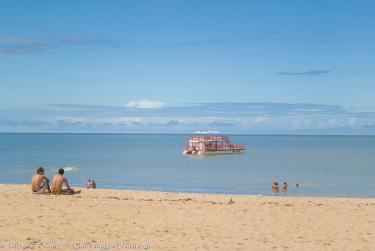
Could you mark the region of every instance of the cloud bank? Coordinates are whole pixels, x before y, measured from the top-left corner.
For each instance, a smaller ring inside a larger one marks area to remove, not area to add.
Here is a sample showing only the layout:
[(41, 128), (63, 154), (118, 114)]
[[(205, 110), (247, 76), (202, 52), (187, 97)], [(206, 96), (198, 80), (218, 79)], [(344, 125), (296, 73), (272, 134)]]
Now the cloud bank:
[(367, 134), (375, 135), (375, 111), (350, 108), (334, 105), (310, 104), (266, 103), (205, 103), (176, 106), (163, 106), (160, 101), (154, 101), (140, 102), (143, 100), (130, 102), (127, 106), (99, 106), (64, 104), (51, 105), (12, 109), (0, 109), (0, 132), (97, 132), (120, 133), (183, 133), (208, 132), (256, 134)]

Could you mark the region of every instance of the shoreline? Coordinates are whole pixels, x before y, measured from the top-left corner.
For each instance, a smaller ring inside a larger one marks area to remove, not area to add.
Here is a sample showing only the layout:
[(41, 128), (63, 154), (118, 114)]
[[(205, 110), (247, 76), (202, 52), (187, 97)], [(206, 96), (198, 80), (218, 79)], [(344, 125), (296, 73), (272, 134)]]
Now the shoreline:
[[(129, 190), (103, 189), (82, 189), (82, 194), (72, 195), (37, 195), (31, 193), (30, 185), (0, 185), (0, 245), (19, 244), (33, 244), (40, 248), (44, 245), (61, 245), (58, 250), (73, 250), (75, 244), (83, 244), (76, 250), (101, 250), (91, 246), (84, 246), (85, 243), (109, 245), (107, 250), (120, 250), (110, 245), (147, 245), (141, 249), (160, 250), (270, 250), (345, 250), (371, 250), (375, 245), (375, 198), (339, 198), (239, 195), (222, 195), (164, 192), (152, 192)], [(43, 250), (57, 250), (48, 246)]]
[[(173, 191), (165, 191), (151, 190), (119, 188), (111, 188), (105, 187), (103, 188), (98, 188), (93, 190), (112, 191), (125, 191), (130, 192), (153, 193), (166, 193), (171, 194), (190, 195), (225, 196), (249, 197), (263, 197), (286, 198), (310, 198), (345, 199), (375, 199), (375, 197), (361, 196), (348, 196), (342, 195), (344, 196), (330, 195), (320, 195), (290, 194), (281, 192), (274, 194), (242, 194), (220, 193), (195, 192)], [(23, 183), (0, 183), (0, 186), (28, 186), (31, 184)], [(83, 190), (88, 190), (84, 187), (76, 186), (75, 187), (73, 183), (71, 188)]]
[[(375, 197), (361, 197), (339, 196), (303, 195), (290, 195), (281, 193), (269, 195), (257, 194), (237, 194), (215, 193), (207, 193), (189, 192), (167, 191), (144, 190), (132, 189), (103, 188), (92, 189), (88, 189), (84, 187), (72, 186), (72, 188), (76, 190), (79, 189), (82, 191), (99, 191), (107, 193), (114, 192), (112, 193), (122, 192), (131, 194), (135, 193), (139, 193), (140, 195), (144, 195), (148, 196), (153, 194), (156, 195), (172, 195), (186, 197), (198, 196), (199, 197), (217, 197), (228, 198), (232, 197), (243, 198), (253, 198), (288, 199), (314, 199), (341, 200), (366, 200), (375, 201)], [(3, 186), (30, 187), (30, 184), (0, 183), (0, 188)], [(44, 194), (48, 196), (50, 194)]]

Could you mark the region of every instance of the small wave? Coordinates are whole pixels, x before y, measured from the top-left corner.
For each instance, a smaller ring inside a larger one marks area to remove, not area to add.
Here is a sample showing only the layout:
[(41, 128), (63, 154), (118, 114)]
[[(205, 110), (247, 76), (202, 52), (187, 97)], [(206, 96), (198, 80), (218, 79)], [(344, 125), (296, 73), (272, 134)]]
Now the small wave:
[(64, 171), (67, 172), (74, 172), (78, 170), (78, 168), (71, 166), (66, 166), (68, 167), (63, 167)]

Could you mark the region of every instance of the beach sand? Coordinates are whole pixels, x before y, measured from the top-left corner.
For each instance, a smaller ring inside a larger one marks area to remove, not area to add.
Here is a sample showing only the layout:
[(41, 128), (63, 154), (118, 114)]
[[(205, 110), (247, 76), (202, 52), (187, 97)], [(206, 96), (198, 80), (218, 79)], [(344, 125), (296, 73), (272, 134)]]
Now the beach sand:
[[(122, 190), (83, 190), (81, 194), (72, 196), (58, 195), (37, 195), (30, 193), (30, 185), (0, 185), (0, 249), (8, 250), (31, 247), (42, 250), (73, 250), (78, 247), (82, 250), (101, 250), (100, 247), (106, 247), (110, 250), (128, 250), (126, 245), (135, 245), (152, 250), (363, 250), (375, 250), (375, 199), (364, 199), (273, 196), (241, 196), (146, 192)], [(234, 203), (228, 203), (232, 197)]]

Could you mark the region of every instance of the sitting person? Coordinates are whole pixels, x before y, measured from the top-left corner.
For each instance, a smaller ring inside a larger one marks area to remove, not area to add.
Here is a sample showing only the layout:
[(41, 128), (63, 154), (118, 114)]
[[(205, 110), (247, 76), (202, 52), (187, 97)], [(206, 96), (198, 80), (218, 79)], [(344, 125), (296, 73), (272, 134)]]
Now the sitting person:
[(32, 190), (34, 193), (41, 194), (46, 193), (46, 190), (48, 193), (52, 193), (51, 192), (49, 184), (49, 180), (47, 176), (45, 176), (45, 171), (43, 167), (39, 167), (35, 175), (33, 175), (32, 180)]
[(96, 189), (96, 184), (94, 180), (92, 180), (91, 185), (92, 183), (92, 188), (95, 189)]
[[(82, 191), (80, 190), (74, 191), (69, 185), (68, 180), (64, 175), (64, 169), (59, 169), (58, 171), (58, 175), (55, 175), (52, 182), (52, 193), (55, 194), (64, 194), (68, 195), (72, 194), (79, 193)], [(66, 188), (67, 189), (63, 189), (62, 187), (63, 183), (65, 184)]]

